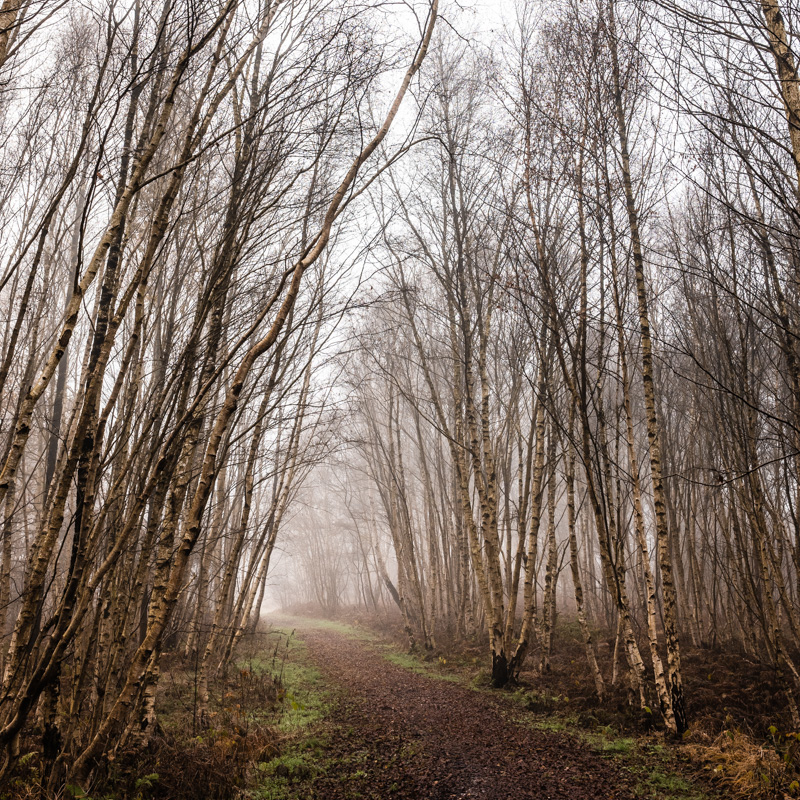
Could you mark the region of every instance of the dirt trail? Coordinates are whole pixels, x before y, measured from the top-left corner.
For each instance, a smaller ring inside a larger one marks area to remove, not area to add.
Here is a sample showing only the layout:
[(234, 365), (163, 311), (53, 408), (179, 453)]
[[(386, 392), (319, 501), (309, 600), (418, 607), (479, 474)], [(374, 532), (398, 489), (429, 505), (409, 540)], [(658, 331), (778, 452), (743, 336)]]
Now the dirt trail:
[(335, 731), (332, 740), (334, 766), (312, 783), (311, 797), (333, 800), (353, 797), (434, 799), (469, 798), (495, 800), (531, 798), (537, 800), (629, 800), (633, 795), (626, 781), (611, 764), (571, 737), (516, 725), (502, 714), (502, 704), (491, 697), (448, 682), (416, 674), (386, 661), (369, 642), (350, 639), (334, 631), (297, 624), (297, 633), (308, 645), (309, 654), (325, 677), (342, 690), (331, 716)]

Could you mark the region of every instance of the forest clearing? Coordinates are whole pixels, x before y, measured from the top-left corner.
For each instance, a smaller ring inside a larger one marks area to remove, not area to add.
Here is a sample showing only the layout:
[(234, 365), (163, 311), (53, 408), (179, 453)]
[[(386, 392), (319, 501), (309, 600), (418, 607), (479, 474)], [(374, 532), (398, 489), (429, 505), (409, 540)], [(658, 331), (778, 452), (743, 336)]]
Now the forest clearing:
[(155, 800), (159, 798), (574, 798), (578, 800), (789, 800), (800, 797), (800, 51), (800, 2), (792, 0), (0, 0), (0, 800)]

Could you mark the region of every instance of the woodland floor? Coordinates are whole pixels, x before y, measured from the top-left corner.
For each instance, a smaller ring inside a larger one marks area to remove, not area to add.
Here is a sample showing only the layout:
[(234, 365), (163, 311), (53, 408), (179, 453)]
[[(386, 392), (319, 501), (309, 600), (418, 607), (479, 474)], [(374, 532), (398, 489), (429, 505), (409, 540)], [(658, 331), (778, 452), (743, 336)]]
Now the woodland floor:
[[(312, 782), (310, 796), (321, 798), (414, 798), (436, 800), (454, 798), (511, 798), (593, 800), (621, 800), (633, 797), (628, 780), (615, 766), (566, 734), (539, 730), (510, 722), (496, 700), (443, 679), (421, 675), (389, 662), (369, 643), (326, 628), (303, 628), (301, 622), (297, 634), (305, 641), (310, 657), (326, 678), (342, 691), (328, 718), (338, 731), (331, 741), (332, 768)], [(352, 763), (361, 763), (361, 774), (342, 782), (343, 774), (353, 776)]]
[[(355, 798), (441, 800), (459, 798), (557, 800), (631, 800), (635, 798), (704, 798), (707, 794), (695, 790), (683, 779), (640, 764), (621, 764), (613, 755), (633, 751), (632, 739), (591, 743), (557, 729), (555, 725), (541, 725), (506, 693), (478, 691), (460, 682), (451, 674), (404, 657), (367, 634), (357, 635), (345, 627), (295, 618), (277, 618), (269, 622), (285, 630), (292, 629), (305, 646), (305, 657), (316, 667), (332, 698), (311, 752), (291, 751), (268, 771), (279, 785), (261, 790), (263, 798), (313, 798), (335, 800)], [(678, 787), (678, 792), (650, 792), (641, 772)]]
[(297, 616), (268, 616), (258, 633), (244, 639), (230, 668), (212, 680), (210, 707), (199, 714), (194, 660), (174, 653), (165, 658), (159, 698), (159, 729), (147, 748), (124, 748), (98, 772), (87, 792), (71, 787), (45, 791), (48, 772), (34, 735), (23, 742), (25, 755), (10, 785), (0, 787), (0, 800), (85, 798), (95, 800), (441, 800), (476, 798), (491, 800), (791, 800), (800, 797), (800, 735), (788, 728), (780, 713), (781, 693), (767, 670), (742, 658), (701, 650), (687, 652), (685, 682), (690, 700), (691, 729), (681, 742), (669, 741), (651, 716), (630, 713), (622, 686), (616, 686), (601, 706), (593, 696), (579, 641), (566, 621), (559, 626), (557, 655), (547, 673), (523, 673), (519, 688), (490, 690), (481, 643), (456, 645), (425, 654), (408, 654), (401, 630), (389, 620), (349, 618), (349, 624)]

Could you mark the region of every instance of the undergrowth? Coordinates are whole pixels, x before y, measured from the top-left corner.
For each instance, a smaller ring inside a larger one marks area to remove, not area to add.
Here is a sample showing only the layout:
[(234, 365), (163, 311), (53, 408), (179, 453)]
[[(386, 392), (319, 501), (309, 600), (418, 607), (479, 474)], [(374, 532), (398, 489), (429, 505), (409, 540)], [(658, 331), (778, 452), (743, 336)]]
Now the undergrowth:
[(271, 800), (293, 796), (285, 791), (294, 781), (311, 777), (314, 763), (326, 743), (310, 733), (326, 713), (331, 699), (319, 673), (310, 663), (304, 645), (291, 631), (271, 630), (241, 644), (235, 663), (211, 682), (208, 710), (199, 714), (194, 664), (175, 655), (164, 656), (158, 706), (158, 728), (145, 747), (129, 743), (108, 754), (89, 786), (48, 786), (48, 771), (33, 739), (23, 743), (28, 748), (7, 785), (0, 790), (0, 800), (173, 800), (230, 800), (244, 797)]

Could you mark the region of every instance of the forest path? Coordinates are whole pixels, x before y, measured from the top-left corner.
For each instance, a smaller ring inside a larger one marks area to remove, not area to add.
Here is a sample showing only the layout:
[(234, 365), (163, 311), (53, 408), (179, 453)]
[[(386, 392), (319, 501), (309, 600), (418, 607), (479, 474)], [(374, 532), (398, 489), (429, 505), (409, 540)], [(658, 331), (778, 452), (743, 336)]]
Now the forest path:
[(313, 780), (310, 797), (334, 800), (353, 797), (443, 800), (457, 798), (557, 800), (626, 800), (633, 797), (628, 783), (612, 764), (573, 737), (519, 725), (508, 719), (508, 705), (490, 695), (444, 680), (419, 674), (385, 660), (374, 643), (293, 618), (297, 636), (305, 642), (309, 656), (326, 680), (338, 690), (328, 721), (335, 727), (330, 744), (331, 767)]

